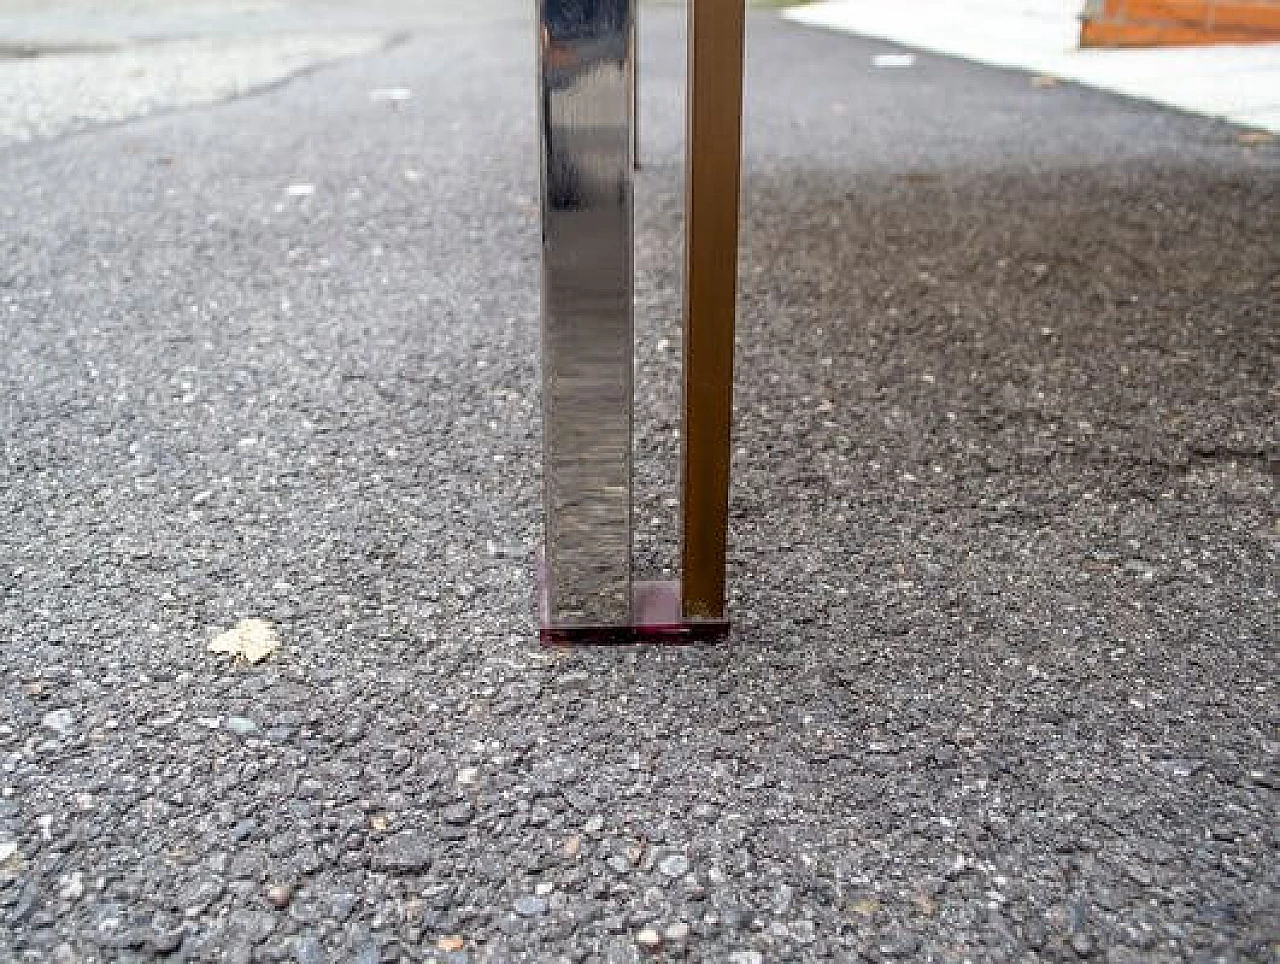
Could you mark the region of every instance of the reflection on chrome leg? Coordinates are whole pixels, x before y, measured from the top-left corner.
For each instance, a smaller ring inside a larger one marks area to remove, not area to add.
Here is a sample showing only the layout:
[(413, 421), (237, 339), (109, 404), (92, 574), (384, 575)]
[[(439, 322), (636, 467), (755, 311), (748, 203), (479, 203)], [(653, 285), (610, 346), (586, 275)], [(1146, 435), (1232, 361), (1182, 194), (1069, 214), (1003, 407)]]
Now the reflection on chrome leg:
[(547, 599), (551, 626), (626, 625), (630, 619), (632, 356), (632, 210), (633, 12), (631, 0), (540, 0), (538, 8), (543, 260), (542, 363)]

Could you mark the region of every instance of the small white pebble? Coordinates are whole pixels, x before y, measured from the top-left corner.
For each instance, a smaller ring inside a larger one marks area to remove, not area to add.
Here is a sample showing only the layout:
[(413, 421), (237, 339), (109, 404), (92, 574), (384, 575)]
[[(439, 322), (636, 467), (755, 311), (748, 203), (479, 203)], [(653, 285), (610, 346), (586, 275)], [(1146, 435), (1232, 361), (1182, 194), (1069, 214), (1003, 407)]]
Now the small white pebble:
[(84, 895), (85, 889), (82, 872), (77, 871), (62, 877), (60, 881), (60, 897), (65, 900), (76, 900)]
[(371, 90), (369, 96), (371, 101), (397, 104), (408, 101), (412, 96), (412, 91), (405, 87), (390, 87)]
[(74, 728), (74, 716), (70, 710), (65, 708), (47, 712), (42, 719), (42, 725), (46, 728), (51, 730), (60, 736), (65, 737), (70, 735)]

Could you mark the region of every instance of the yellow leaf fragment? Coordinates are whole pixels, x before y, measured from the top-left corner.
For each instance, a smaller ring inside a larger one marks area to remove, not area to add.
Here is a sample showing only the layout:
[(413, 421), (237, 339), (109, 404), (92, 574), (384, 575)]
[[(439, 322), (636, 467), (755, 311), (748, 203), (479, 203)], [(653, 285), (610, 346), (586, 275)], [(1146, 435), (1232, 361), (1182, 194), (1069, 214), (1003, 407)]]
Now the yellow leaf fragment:
[(221, 653), (244, 659), (252, 664), (257, 664), (265, 659), (278, 648), (280, 644), (278, 636), (272, 626), (264, 620), (252, 618), (239, 621), (233, 628), (216, 636), (207, 647), (210, 652)]

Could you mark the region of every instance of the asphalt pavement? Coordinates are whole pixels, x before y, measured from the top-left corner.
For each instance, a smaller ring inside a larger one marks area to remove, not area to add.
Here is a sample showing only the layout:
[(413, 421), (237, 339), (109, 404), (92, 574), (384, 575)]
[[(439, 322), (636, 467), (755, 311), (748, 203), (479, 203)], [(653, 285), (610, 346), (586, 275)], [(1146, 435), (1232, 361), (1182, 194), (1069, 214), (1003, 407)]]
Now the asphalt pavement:
[[(1226, 125), (1075, 87), (925, 54), (905, 68), (872, 65), (891, 46), (787, 24), (765, 11), (750, 19), (730, 575), (733, 639), (716, 647), (543, 650), (536, 645), (531, 555), (540, 535), (537, 214), (529, 5), (513, 2), (383, 29), (344, 12), (340, 31), (395, 38), (245, 96), (0, 147), (0, 961), (812, 961), (1275, 961), (1277, 930), (1276, 368), (1280, 295), (1280, 148)], [(680, 12), (653, 6), (642, 17), (644, 167), (637, 187), (637, 568), (660, 575), (674, 560), (683, 70)], [(281, 646), (255, 665), (207, 649), (214, 636), (245, 617), (270, 622)]]

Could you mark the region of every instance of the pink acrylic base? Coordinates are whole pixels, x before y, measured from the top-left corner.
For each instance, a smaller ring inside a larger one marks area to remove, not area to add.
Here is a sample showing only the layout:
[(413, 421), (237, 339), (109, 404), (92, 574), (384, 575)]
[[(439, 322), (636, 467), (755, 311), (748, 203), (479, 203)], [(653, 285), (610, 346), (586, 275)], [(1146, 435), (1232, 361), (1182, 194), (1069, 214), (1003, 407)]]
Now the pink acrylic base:
[(632, 623), (628, 625), (598, 625), (552, 626), (549, 621), (549, 596), (542, 557), (539, 552), (537, 575), (540, 640), (543, 645), (686, 644), (723, 641), (729, 633), (728, 620), (683, 620), (680, 615), (680, 581), (636, 581), (632, 588)]

